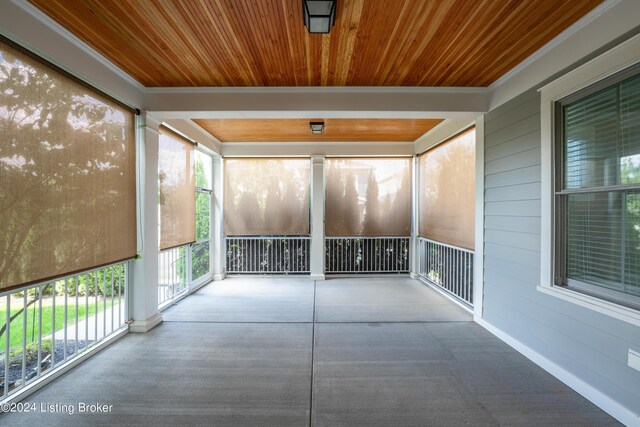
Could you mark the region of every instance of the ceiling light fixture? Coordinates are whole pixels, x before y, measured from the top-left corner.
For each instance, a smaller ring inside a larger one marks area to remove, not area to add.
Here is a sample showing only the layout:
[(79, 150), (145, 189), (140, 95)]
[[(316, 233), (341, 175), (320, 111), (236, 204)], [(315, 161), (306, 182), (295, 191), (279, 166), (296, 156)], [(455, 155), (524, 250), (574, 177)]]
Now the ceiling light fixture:
[(335, 23), (336, 18), (337, 0), (302, 0), (303, 15), (304, 23), (310, 34), (328, 34)]
[(313, 134), (322, 134), (324, 129), (324, 122), (320, 121), (321, 122), (310, 122), (310, 127), (312, 135)]

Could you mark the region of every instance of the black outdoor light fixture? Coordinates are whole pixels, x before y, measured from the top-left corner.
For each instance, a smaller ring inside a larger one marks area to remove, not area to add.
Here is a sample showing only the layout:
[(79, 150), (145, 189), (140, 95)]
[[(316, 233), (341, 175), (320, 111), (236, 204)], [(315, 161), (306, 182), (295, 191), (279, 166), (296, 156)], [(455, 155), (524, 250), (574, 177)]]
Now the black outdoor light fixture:
[(303, 16), (305, 25), (311, 34), (328, 34), (335, 23), (336, 17), (337, 0), (302, 0)]
[(318, 122), (310, 122), (310, 127), (312, 134), (322, 134), (324, 129), (324, 122), (320, 121), (316, 121)]

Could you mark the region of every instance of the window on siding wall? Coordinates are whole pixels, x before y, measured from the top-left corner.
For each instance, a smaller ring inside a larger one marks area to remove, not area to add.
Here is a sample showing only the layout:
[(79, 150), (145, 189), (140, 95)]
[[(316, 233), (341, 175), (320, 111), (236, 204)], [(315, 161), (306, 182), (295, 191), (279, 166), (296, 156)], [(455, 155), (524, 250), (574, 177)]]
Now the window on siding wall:
[(326, 160), (326, 197), (325, 201), (326, 221), (325, 227), (327, 236), (409, 236), (411, 232), (411, 158), (333, 158)]
[(616, 301), (640, 306), (640, 69), (636, 68), (622, 73), (558, 102), (556, 112), (558, 124), (556, 155), (556, 221), (557, 235), (556, 284), (568, 286)]
[(6, 43), (0, 37), (0, 291), (22, 286), (132, 258), (136, 251), (135, 117), (131, 110), (55, 69), (34, 56)]
[(432, 149), (419, 156), (419, 179), (420, 183), (419, 204), (419, 233), (422, 237), (459, 247), (475, 250), (475, 127)]
[(308, 235), (310, 228), (309, 204), (310, 180), (310, 159), (242, 158), (224, 158), (225, 181), (224, 202), (224, 227), (226, 235)]

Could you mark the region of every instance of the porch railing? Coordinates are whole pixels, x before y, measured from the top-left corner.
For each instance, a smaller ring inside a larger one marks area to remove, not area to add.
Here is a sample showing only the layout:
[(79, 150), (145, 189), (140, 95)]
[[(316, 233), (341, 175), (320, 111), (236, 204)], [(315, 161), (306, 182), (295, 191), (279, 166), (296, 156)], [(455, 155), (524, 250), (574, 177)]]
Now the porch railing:
[(228, 236), (226, 240), (226, 269), (228, 274), (305, 274), (310, 272), (309, 260), (310, 240), (309, 236)]
[(410, 237), (325, 237), (325, 272), (329, 274), (350, 274), (391, 273), (409, 273), (409, 259)]
[(177, 298), (188, 292), (187, 280), (188, 254), (187, 245), (175, 248), (169, 249), (159, 252), (158, 298), (158, 304), (160, 309), (165, 307)]
[(422, 278), (435, 285), (443, 289), (454, 296), (466, 305), (472, 307), (473, 305), (473, 271), (474, 253), (470, 250), (445, 244), (427, 239), (423, 238), (419, 238), (419, 273)]
[(65, 363), (78, 357), (102, 341), (125, 327), (128, 317), (126, 304), (127, 298), (127, 262), (111, 265), (35, 285), (0, 293), (0, 400), (4, 401), (23, 388), (50, 375)]

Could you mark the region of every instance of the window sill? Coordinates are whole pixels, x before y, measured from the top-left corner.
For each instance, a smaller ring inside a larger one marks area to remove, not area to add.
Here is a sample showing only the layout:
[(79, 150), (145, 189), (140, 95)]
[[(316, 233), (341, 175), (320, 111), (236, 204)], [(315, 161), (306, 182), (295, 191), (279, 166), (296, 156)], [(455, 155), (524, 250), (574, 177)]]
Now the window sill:
[(636, 310), (629, 308), (604, 300), (572, 290), (555, 286), (539, 285), (536, 289), (541, 292), (570, 302), (586, 308), (631, 324), (640, 327), (640, 312)]

